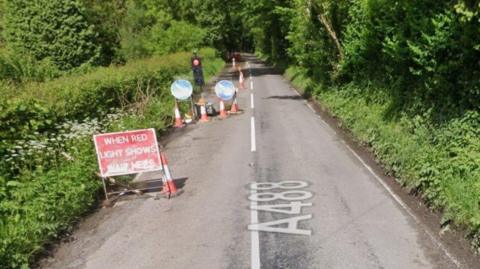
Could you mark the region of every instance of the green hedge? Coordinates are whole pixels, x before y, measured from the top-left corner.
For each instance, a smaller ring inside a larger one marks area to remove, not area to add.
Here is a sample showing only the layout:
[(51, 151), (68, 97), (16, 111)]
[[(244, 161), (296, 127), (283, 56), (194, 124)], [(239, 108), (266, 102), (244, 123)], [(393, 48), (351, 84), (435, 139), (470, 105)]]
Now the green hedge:
[[(8, 97), (0, 100), (0, 153), (5, 150), (11, 140), (18, 140), (19, 136), (28, 139), (30, 134), (37, 132), (42, 132), (50, 130), (55, 122), (67, 119), (82, 119), (88, 117), (96, 117), (114, 108), (124, 108), (139, 99), (149, 91), (159, 95), (169, 95), (168, 87), (175, 76), (182, 74), (190, 76), (190, 53), (178, 53), (172, 55), (156, 57), (137, 61), (119, 67), (99, 68), (89, 74), (73, 75), (44, 83), (33, 83), (27, 84), (20, 88), (4, 85), (0, 87), (0, 95)], [(205, 49), (200, 52), (206, 63), (205, 70), (205, 76), (211, 76), (223, 63), (216, 56), (216, 52), (211, 49)], [(168, 103), (169, 108), (173, 107), (173, 103)]]
[[(98, 169), (92, 141), (92, 134), (96, 131), (118, 131), (126, 129), (154, 127), (161, 132), (172, 123), (173, 99), (169, 92), (169, 85), (176, 76), (191, 77), (189, 53), (179, 53), (172, 55), (136, 61), (121, 67), (99, 68), (88, 74), (69, 76), (49, 82), (24, 85), (21, 89), (6, 85), (0, 88), (7, 100), (0, 101), (0, 151), (3, 157), (0, 167), (0, 268), (28, 268), (42, 251), (44, 245), (59, 236), (62, 232), (70, 229), (73, 222), (90, 209), (94, 203), (101, 185), (95, 173)], [(199, 52), (204, 60), (204, 70), (207, 78), (218, 72), (223, 66), (223, 61), (217, 57), (214, 50), (206, 49)], [(145, 98), (148, 91), (154, 92), (149, 98)], [(74, 160), (68, 160), (67, 156), (72, 156)]]
[[(122, 100), (128, 102), (134, 100), (139, 90), (144, 91), (148, 88), (157, 91), (172, 81), (174, 77), (180, 74), (190, 74), (190, 53), (178, 53), (166, 56), (159, 56), (133, 62), (124, 66), (103, 68), (98, 68), (93, 72), (86, 74), (69, 76), (45, 83), (32, 83), (19, 90), (18, 97), (13, 99), (22, 101), (34, 99), (38, 101), (49, 109), (55, 111), (59, 116), (74, 117), (84, 117), (93, 115), (100, 110), (107, 110), (112, 107), (118, 107), (122, 104)], [(200, 52), (205, 61), (218, 66), (218, 60), (213, 50), (207, 49)], [(208, 65), (204, 68), (207, 75), (211, 75), (212, 67)]]

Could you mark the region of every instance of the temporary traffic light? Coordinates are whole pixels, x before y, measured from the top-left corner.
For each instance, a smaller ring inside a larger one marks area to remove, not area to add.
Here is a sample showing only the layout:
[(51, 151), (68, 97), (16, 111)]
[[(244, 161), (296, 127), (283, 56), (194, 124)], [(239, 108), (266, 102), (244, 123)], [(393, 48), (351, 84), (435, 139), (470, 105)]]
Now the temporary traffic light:
[(192, 57), (191, 62), (192, 68), (195, 84), (198, 86), (202, 86), (205, 84), (204, 79), (202, 65), (201, 58), (196, 55), (196, 54)]
[(201, 86), (203, 86), (205, 84), (204, 79), (203, 72), (202, 68), (194, 68), (193, 71), (194, 80), (196, 85)]

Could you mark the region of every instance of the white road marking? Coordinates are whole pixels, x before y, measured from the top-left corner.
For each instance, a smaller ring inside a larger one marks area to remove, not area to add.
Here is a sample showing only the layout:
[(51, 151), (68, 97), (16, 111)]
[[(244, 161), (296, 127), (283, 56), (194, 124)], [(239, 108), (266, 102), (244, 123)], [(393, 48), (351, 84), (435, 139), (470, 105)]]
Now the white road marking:
[(254, 96), (252, 92), (251, 95), (251, 109), (254, 109)]
[(255, 125), (255, 119), (252, 115), (251, 120), (251, 150), (252, 152), (256, 152), (256, 142)]
[(457, 268), (461, 268), (462, 266), (460, 262), (447, 250), (444, 246), (430, 231), (414, 214), (406, 204), (402, 201), (400, 197), (396, 195), (393, 191), (374, 171), (351, 147), (344, 141), (342, 142), (346, 147), (362, 164), (374, 177), (397, 203), (398, 203), (417, 224), (423, 228), (423, 229), (430, 238), (444, 253), (450, 260), (452, 262), (456, 265)]
[(316, 112), (312, 105), (307, 101), (305, 99), (305, 102), (309, 109), (316, 114)]
[(313, 113), (317, 115), (317, 116), (320, 120), (322, 124), (323, 125), (328, 128), (328, 131), (330, 131), (334, 133), (335, 135), (336, 133), (336, 132), (330, 128), (330, 126), (325, 122), (321, 116), (317, 114), (317, 112), (311, 104), (312, 103), (310, 103), (306, 100), (305, 99), (305, 103), (307, 106)]
[[(251, 230), (251, 268), (254, 269), (260, 269), (260, 247), (259, 236), (259, 232), (255, 230)], [(251, 225), (258, 224), (258, 211), (256, 210), (251, 210)], [(251, 200), (251, 208), (256, 208), (257, 206), (257, 201)], [(253, 195), (257, 193), (257, 191), (252, 189), (251, 191), (251, 195)]]
[[(311, 230), (298, 229), (299, 222), (303, 220), (303, 221), (312, 219), (312, 214), (308, 214), (310, 215), (299, 216), (282, 219), (272, 221), (263, 223), (253, 224), (249, 225), (248, 230), (256, 230), (264, 232), (278, 233), (298, 235), (311, 236)], [(285, 226), (286, 223), (286, 228)]]
[[(261, 269), (260, 256), (260, 247), (259, 232), (251, 229), (251, 269)], [(252, 115), (251, 120), (251, 151), (256, 153), (256, 147), (255, 124), (255, 119)], [(251, 225), (259, 223), (258, 216), (258, 210), (251, 210)], [(250, 88), (253, 92), (253, 79), (251, 74), (251, 70), (249, 70), (250, 76)], [(251, 200), (251, 208), (257, 208), (257, 201)], [(254, 97), (252, 92), (251, 95), (251, 108), (254, 109)], [(252, 189), (250, 194), (253, 195), (257, 193), (257, 191)], [(248, 61), (247, 64), (248, 68), (250, 69), (250, 65)]]

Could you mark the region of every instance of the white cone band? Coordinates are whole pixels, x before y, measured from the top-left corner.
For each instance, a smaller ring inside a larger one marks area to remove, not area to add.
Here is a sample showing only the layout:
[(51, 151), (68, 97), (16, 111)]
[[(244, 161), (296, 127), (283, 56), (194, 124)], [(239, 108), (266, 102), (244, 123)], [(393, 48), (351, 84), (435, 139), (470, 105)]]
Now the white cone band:
[(172, 178), (169, 170), (168, 165), (164, 165), (165, 176), (167, 180), (168, 181), (172, 181)]

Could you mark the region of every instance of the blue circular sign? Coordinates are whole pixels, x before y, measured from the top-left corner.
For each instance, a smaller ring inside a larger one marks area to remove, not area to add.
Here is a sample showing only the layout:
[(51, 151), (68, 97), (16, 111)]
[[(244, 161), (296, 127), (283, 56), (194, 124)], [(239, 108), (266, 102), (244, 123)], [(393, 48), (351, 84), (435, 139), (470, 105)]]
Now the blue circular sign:
[(235, 85), (230, 81), (226, 80), (222, 80), (218, 82), (215, 87), (215, 92), (218, 97), (224, 101), (227, 101), (232, 99), (235, 94), (236, 90)]
[(173, 96), (177, 99), (182, 100), (187, 100), (191, 96), (193, 91), (193, 87), (191, 83), (187, 80), (186, 80), (180, 79), (182, 80), (176, 80), (171, 86), (171, 92)]

